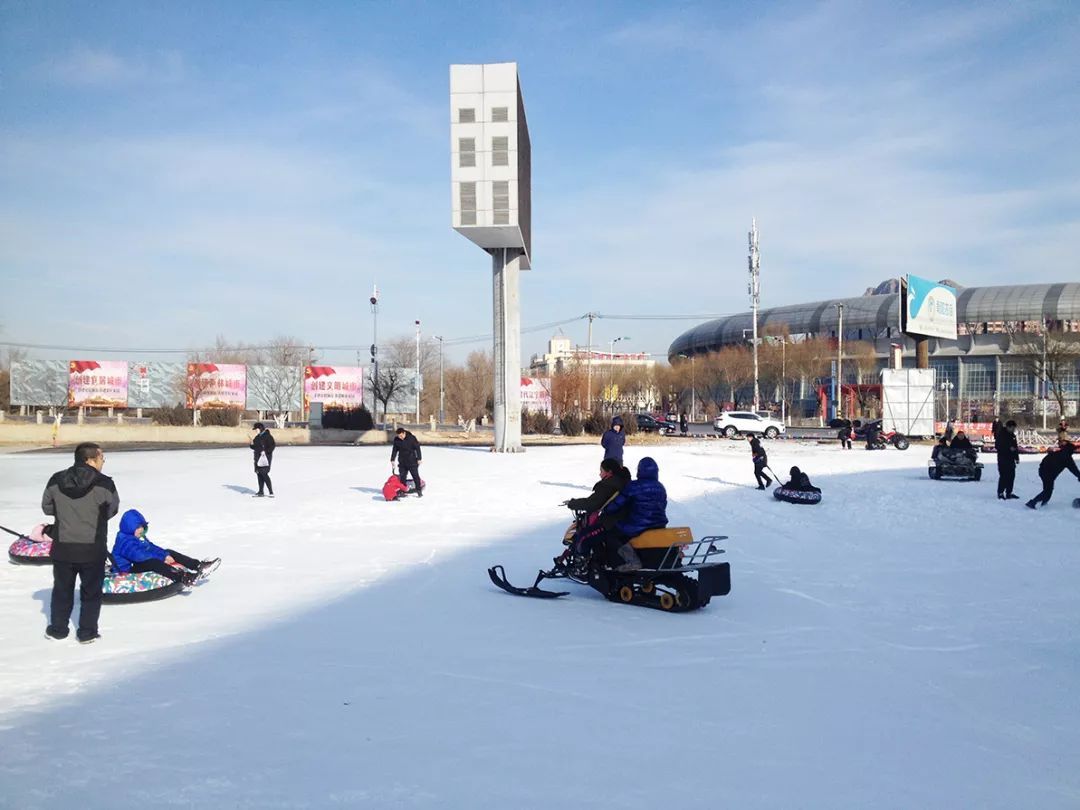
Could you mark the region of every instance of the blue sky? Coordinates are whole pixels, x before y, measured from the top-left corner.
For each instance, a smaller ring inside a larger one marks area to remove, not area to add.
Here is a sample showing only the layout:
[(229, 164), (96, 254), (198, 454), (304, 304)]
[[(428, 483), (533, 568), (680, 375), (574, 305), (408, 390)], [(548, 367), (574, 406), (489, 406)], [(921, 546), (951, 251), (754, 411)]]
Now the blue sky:
[[(419, 317), (425, 333), (457, 338), (491, 331), (490, 261), (449, 227), (448, 64), (518, 61), (533, 145), (534, 269), (522, 277), (523, 327), (569, 319), (585, 313), (688, 315), (745, 310), (746, 231), (755, 216), (761, 233), (763, 307), (848, 295), (907, 271), (973, 285), (1080, 279), (1080, 7), (1074, 3), (545, 3), (32, 3), (0, 1), (0, 340), (96, 347), (181, 348), (210, 345), (217, 335), (254, 343), (285, 333), (325, 347), (370, 343), (369, 289), (376, 280), (382, 292), (379, 336), (408, 335)], [(593, 327), (596, 344), (627, 334), (626, 349), (659, 352), (694, 321), (600, 319)], [(551, 329), (524, 336), (524, 359), (542, 349)], [(562, 328), (584, 344), (584, 320)], [(343, 363), (355, 354), (329, 351), (323, 358)], [(454, 358), (485, 343), (454, 346)]]

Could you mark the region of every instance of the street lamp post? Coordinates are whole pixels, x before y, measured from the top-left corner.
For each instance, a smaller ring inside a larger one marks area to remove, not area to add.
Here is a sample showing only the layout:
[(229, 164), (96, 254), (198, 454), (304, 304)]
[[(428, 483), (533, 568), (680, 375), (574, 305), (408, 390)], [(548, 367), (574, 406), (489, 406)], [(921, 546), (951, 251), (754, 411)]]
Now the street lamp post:
[(678, 354), (678, 356), (683, 359), (690, 359), (691, 365), (692, 387), (692, 394), (690, 420), (691, 424), (696, 421), (696, 382), (695, 367), (694, 363), (695, 359), (695, 355)]
[(370, 348), (370, 353), (373, 366), (372, 384), (373, 402), (373, 426), (377, 424), (378, 418), (378, 404), (379, 382), (378, 362), (377, 353), (378, 349), (377, 344), (377, 324), (378, 304), (379, 300), (378, 295), (377, 285), (373, 285), (373, 292), (370, 298), (371, 311), (373, 318), (373, 341)]
[(614, 367), (615, 363), (614, 356), (614, 344), (620, 341), (631, 339), (627, 336), (622, 336), (609, 340), (609, 363), (608, 386), (611, 399), (612, 408), (614, 411), (614, 406), (615, 398), (612, 392), (613, 390)]
[(748, 292), (750, 297), (753, 322), (753, 368), (754, 376), (753, 399), (753, 407), (755, 412), (760, 408), (759, 380), (758, 347), (758, 312), (760, 301), (760, 258), (758, 238), (758, 234), (755, 217), (752, 221), (752, 228), (748, 235), (749, 249), (748, 261), (749, 275)]
[(420, 420), (420, 407), (421, 387), (420, 364), (420, 339), (421, 337), (420, 320), (415, 320), (416, 332), (416, 360), (415, 381), (416, 393), (415, 416), (416, 423), (419, 424)]
[(950, 415), (950, 406), (949, 401), (950, 393), (954, 386), (951, 381), (946, 380), (941, 383), (940, 387), (945, 396), (945, 419), (946, 425), (949, 421)]
[(843, 318), (844, 304), (839, 303), (835, 304), (838, 311), (838, 327), (837, 332), (838, 340), (836, 392), (836, 418), (843, 418), (841, 413), (842, 407), (842, 384), (843, 379), (842, 372), (843, 329)]
[(439, 341), (439, 386), (439, 424), (445, 424), (444, 401), (444, 378), (443, 373), (444, 369), (443, 362), (443, 346), (444, 338), (441, 336), (434, 336), (435, 339)]

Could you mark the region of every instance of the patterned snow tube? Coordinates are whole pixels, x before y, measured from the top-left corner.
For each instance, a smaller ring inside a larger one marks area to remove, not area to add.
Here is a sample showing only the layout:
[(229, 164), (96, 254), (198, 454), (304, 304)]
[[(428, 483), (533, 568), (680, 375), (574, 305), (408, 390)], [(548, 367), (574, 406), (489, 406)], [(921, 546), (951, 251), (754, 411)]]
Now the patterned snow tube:
[(51, 547), (51, 541), (35, 542), (26, 537), (21, 537), (9, 546), (9, 561), (14, 564), (31, 565), (41, 565), (51, 563), (49, 554)]
[(106, 572), (103, 588), (102, 603), (115, 604), (146, 602), (162, 599), (179, 593), (183, 587), (182, 582), (176, 582), (153, 572), (137, 572), (121, 573), (108, 568)]
[[(120, 573), (107, 566), (103, 587), (102, 603), (119, 604), (153, 601), (174, 595), (183, 589), (183, 584), (152, 572), (137, 572)], [(19, 538), (9, 549), (9, 559), (12, 563), (41, 565), (52, 562), (49, 556), (52, 541), (34, 542), (26, 538)]]
[(778, 500), (789, 503), (811, 505), (819, 503), (823, 497), (819, 491), (801, 491), (779, 487), (773, 491), (774, 497)]

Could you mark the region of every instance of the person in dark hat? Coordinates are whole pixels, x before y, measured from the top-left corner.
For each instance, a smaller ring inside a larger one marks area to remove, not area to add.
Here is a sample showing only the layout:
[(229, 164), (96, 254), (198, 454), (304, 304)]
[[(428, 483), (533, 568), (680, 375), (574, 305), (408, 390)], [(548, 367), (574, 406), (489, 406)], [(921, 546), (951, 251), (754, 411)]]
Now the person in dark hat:
[(610, 428), (602, 435), (601, 444), (604, 450), (604, 458), (617, 460), (621, 465), (623, 462), (623, 450), (625, 442), (625, 435), (623, 432), (623, 421), (620, 415), (612, 418)]
[(1000, 427), (995, 435), (995, 445), (999, 477), (997, 489), (998, 498), (1005, 500), (1020, 498), (1013, 491), (1015, 480), (1016, 468), (1019, 462), (1019, 451), (1016, 436), (1017, 423), (1013, 420), (1008, 420), (1003, 427)]
[(418, 467), (422, 460), (422, 453), (420, 445), (414, 434), (402, 427), (398, 427), (393, 443), (390, 463), (393, 471), (395, 458), (399, 464), (398, 477), (402, 485), (407, 486), (409, 476), (411, 475), (415, 491), (418, 497), (423, 497), (423, 487), (418, 471)]
[(1043, 488), (1041, 492), (1025, 504), (1029, 508), (1034, 510), (1040, 504), (1044, 506), (1048, 503), (1053, 493), (1056, 478), (1067, 469), (1080, 481), (1080, 472), (1073, 458), (1075, 447), (1071, 442), (1064, 440), (1059, 440), (1058, 447), (1050, 449), (1039, 465), (1038, 472)]
[(275, 497), (269, 473), (271, 468), (272, 458), (275, 447), (275, 440), (270, 432), (263, 423), (258, 422), (253, 425), (253, 429), (257, 432), (250, 445), (254, 455), (254, 466), (258, 482), (258, 491), (253, 497)]

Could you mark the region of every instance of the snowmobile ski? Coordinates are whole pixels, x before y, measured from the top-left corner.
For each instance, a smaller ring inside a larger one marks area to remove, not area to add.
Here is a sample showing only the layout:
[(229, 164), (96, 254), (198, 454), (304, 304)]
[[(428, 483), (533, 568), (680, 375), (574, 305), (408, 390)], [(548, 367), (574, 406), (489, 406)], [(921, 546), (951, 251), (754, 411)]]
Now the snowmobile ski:
[(504, 568), (499, 564), (488, 569), (489, 577), (494, 584), (509, 593), (515, 595), (539, 598), (554, 598), (569, 595), (569, 592), (557, 592), (544, 590), (538, 587), (539, 581), (545, 577), (542, 570), (533, 586), (526, 588), (517, 587), (512, 585), (507, 581)]

